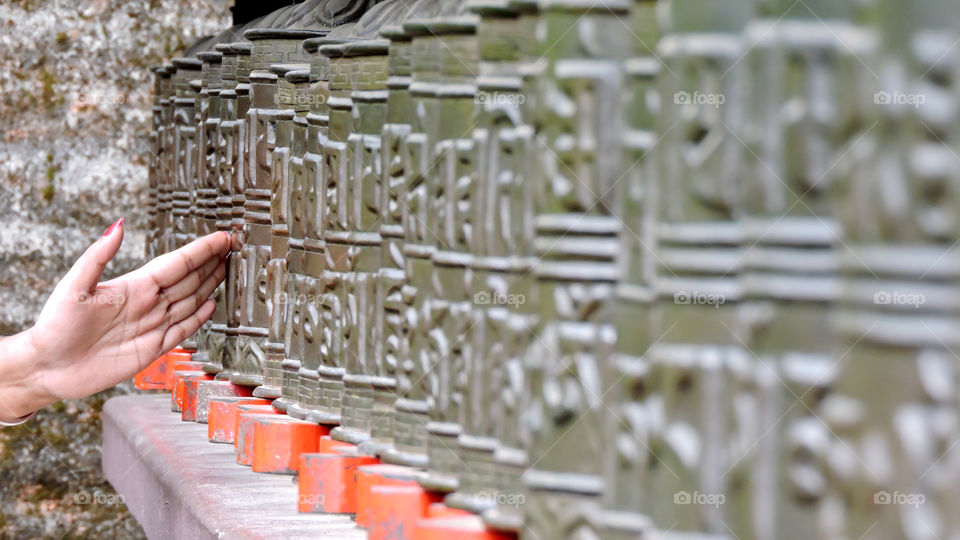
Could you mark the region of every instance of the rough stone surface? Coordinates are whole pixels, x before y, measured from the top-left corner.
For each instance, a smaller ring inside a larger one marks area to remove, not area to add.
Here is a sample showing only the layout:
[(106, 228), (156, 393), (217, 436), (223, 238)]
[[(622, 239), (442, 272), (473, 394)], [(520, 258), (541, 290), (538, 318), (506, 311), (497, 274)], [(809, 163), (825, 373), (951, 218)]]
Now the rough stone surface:
[[(170, 58), (198, 38), (229, 25), (229, 0), (83, 0), (72, 2), (45, 0), (15, 0), (0, 3), (0, 304), (0, 336), (28, 328), (55, 282), (81, 253), (116, 218), (126, 216), (126, 236), (123, 249), (107, 272), (108, 278), (142, 265), (148, 153), (152, 83), (149, 67)], [(111, 392), (46, 408), (29, 424), (0, 431), (0, 538), (138, 538), (144, 534), (102, 476), (100, 468), (100, 409), (108, 394), (129, 392), (129, 385)]]
[(259, 473), (236, 463), (232, 445), (215, 444), (207, 441), (207, 425), (183, 421), (169, 410), (169, 401), (165, 395), (116, 396), (104, 406), (103, 463), (106, 477), (124, 497), (131, 510), (151, 538), (218, 538), (281, 539), (314, 538), (365, 539), (367, 534), (346, 515), (324, 514), (301, 514), (297, 512), (297, 489), (293, 476)]

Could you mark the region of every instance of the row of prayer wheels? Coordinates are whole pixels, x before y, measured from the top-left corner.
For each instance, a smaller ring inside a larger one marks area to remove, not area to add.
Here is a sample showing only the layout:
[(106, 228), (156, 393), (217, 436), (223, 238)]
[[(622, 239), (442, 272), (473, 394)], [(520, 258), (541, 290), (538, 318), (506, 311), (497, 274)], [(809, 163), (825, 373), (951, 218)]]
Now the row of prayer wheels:
[(249, 388), (283, 415), (332, 428), (329, 436), (385, 463), (418, 469), (420, 485), (450, 507), (476, 514), (491, 529), (531, 539), (672, 537), (695, 538), (952, 538), (960, 534), (960, 399), (957, 389), (960, 360), (960, 123), (960, 5), (950, 0), (367, 0), (307, 0), (200, 42), (156, 71), (148, 255), (158, 255), (218, 229), (238, 237), (212, 320), (185, 345), (210, 376)]

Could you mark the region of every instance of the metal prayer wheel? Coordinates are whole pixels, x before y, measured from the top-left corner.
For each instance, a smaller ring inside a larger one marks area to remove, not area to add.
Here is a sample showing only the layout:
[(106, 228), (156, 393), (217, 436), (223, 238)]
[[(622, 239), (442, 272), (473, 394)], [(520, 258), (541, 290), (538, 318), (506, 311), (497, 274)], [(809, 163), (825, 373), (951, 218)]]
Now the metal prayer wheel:
[[(348, 55), (347, 48), (353, 41), (353, 35), (342, 43), (322, 45), (320, 52), (330, 60), (330, 136), (327, 141), (326, 154), (330, 159), (328, 173), (332, 174), (328, 184), (336, 182), (335, 191), (338, 195), (337, 226), (334, 231), (327, 230), (327, 245), (332, 279), (337, 283), (331, 293), (337, 295), (340, 304), (339, 327), (341, 361), (338, 366), (342, 371), (337, 384), (342, 385), (340, 396), (340, 425), (331, 431), (331, 436), (338, 440), (355, 444), (362, 442), (368, 437), (372, 394), (371, 378), (375, 339), (374, 322), (370, 314), (376, 283), (372, 272), (379, 264), (379, 231), (364, 230), (364, 225), (371, 229), (376, 223), (370, 223), (371, 210), (375, 217), (377, 201), (370, 200), (370, 192), (377, 187), (369, 184), (375, 172), (366, 170), (376, 149), (366, 146), (360, 122), (364, 120), (375, 125), (378, 119), (360, 114), (361, 110), (376, 106), (368, 102), (362, 103), (354, 102), (356, 82), (362, 83), (364, 56)], [(368, 125), (367, 131), (372, 134), (376, 131)]]
[[(520, 414), (526, 394), (522, 359), (534, 335), (536, 324), (533, 269), (533, 187), (527, 166), (532, 143), (532, 130), (521, 121), (524, 96), (522, 92), (521, 55), (533, 52), (532, 34), (523, 27), (518, 12), (508, 8), (504, 1), (470, 2), (470, 9), (479, 16), (477, 31), (479, 59), (473, 140), (477, 187), (474, 195), (476, 242), (469, 270), (475, 283), (470, 300), (475, 317), (471, 331), (472, 356), (466, 370), (461, 419), (462, 431), (458, 438), (458, 454), (461, 461), (457, 491), (445, 497), (446, 505), (478, 513), (495, 508), (500, 501), (515, 509), (521, 489), (519, 479), (525, 464), (525, 453), (519, 450), (523, 429)], [(505, 467), (494, 460), (497, 452), (520, 454), (521, 468)]]
[(263, 385), (254, 390), (254, 395), (260, 397), (279, 398), (281, 394), (282, 376), (282, 364), (286, 356), (288, 317), (287, 292), (288, 283), (289, 229), (293, 176), (292, 169), (293, 144), (297, 106), (295, 99), (295, 83), (287, 80), (286, 75), (292, 72), (304, 72), (309, 64), (271, 64), (269, 70), (276, 78), (276, 106), (278, 110), (275, 132), (276, 141), (271, 156), (270, 217), (271, 225), (271, 258), (267, 266), (266, 300), (269, 324), (265, 351), (266, 361), (263, 367)]
[[(378, 338), (376, 357), (376, 377), (373, 382), (373, 400), (371, 410), (370, 438), (358, 446), (362, 452), (379, 456), (384, 454), (392, 447), (394, 435), (394, 411), (398, 386), (397, 375), (407, 357), (407, 339), (404, 315), (405, 307), (403, 292), (405, 280), (403, 209), (406, 184), (403, 138), (409, 131), (414, 112), (411, 105), (409, 89), (411, 72), (411, 38), (401, 30), (401, 21), (391, 20), (391, 24), (378, 32), (387, 41), (386, 76), (380, 91), (385, 93), (385, 108), (380, 140), (380, 197), (379, 201), (380, 265), (377, 278), (376, 307), (376, 330)], [(405, 3), (408, 13), (416, 13), (423, 1)]]
[[(246, 183), (247, 137), (246, 115), (250, 105), (250, 60), (251, 44), (247, 42), (233, 42), (225, 46), (222, 70), (223, 86), (221, 93), (221, 139), (224, 145), (222, 183), (227, 189), (224, 196), (218, 201), (218, 209), (229, 223), (229, 227), (234, 237), (241, 238), (244, 226), (244, 191)], [(235, 247), (228, 257), (228, 272), (225, 282), (227, 319), (224, 346), (221, 354), (222, 378), (232, 380), (236, 376), (240, 360), (239, 340), (242, 310), (241, 297), (242, 256)]]
[(160, 164), (162, 150), (161, 145), (163, 131), (166, 129), (165, 120), (163, 115), (165, 102), (169, 91), (169, 78), (166, 73), (166, 69), (163, 65), (152, 66), (151, 70), (154, 74), (154, 87), (153, 100), (151, 108), (152, 124), (149, 139), (149, 143), (151, 151), (149, 159), (150, 167), (148, 173), (148, 215), (151, 228), (146, 234), (146, 256), (152, 258), (158, 255), (159, 245), (159, 240), (158, 236), (162, 230), (160, 210), (161, 169)]
[(161, 228), (158, 232), (155, 253), (160, 254), (169, 251), (172, 244), (173, 222), (172, 213), (173, 173), (174, 161), (172, 157), (174, 132), (173, 122), (174, 114), (174, 88), (172, 75), (177, 70), (171, 63), (162, 67), (160, 72), (161, 78), (160, 115), (161, 121), (157, 129), (158, 150), (157, 154), (158, 212), (157, 220)]
[[(832, 316), (840, 292), (837, 249), (841, 240), (836, 187), (848, 183), (844, 166), (833, 166), (867, 127), (863, 104), (857, 103), (853, 80), (844, 74), (862, 69), (859, 58), (869, 58), (869, 38), (854, 25), (852, 2), (814, 3), (801, 12), (780, 1), (765, 7), (743, 31), (752, 48), (745, 61), (749, 71), (741, 75), (748, 107), (738, 134), (756, 153), (747, 155), (741, 189), (746, 250), (742, 259), (745, 294), (743, 319), (754, 360), (765, 367), (728, 384), (731, 400), (750, 400), (753, 405), (725, 422), (728, 439), (741, 440), (769, 430), (786, 443), (779, 448), (763, 441), (755, 449), (784, 473), (776, 475), (748, 468), (747, 448), (738, 448), (725, 457), (727, 470), (724, 489), (729, 501), (723, 521), (750, 536), (772, 539), (781, 527), (789, 527), (800, 536), (832, 535), (823, 528), (818, 489), (809, 483), (811, 470), (803, 462), (806, 451), (818, 452), (815, 432), (825, 428), (809, 416), (830, 387), (839, 354)], [(766, 31), (776, 20), (779, 31), (770, 36)], [(732, 519), (737, 515), (754, 515), (753, 521)], [(760, 494), (781, 493), (775, 506), (773, 499)]]
[(381, 263), (380, 208), (381, 171), (380, 138), (386, 111), (387, 52), (388, 41), (367, 39), (348, 42), (338, 46), (339, 59), (331, 57), (331, 61), (342, 67), (349, 81), (352, 116), (360, 120), (348, 137), (347, 198), (349, 209), (347, 219), (350, 248), (350, 270), (345, 289), (344, 306), (346, 336), (343, 408), (340, 426), (330, 432), (334, 439), (355, 444), (367, 442), (372, 428), (375, 385), (390, 389), (392, 385), (380, 378), (378, 360), (380, 345), (376, 313), (377, 308), (378, 272)]
[(325, 146), (329, 131), (329, 61), (317, 50), (322, 43), (339, 41), (329, 37), (306, 39), (303, 44), (304, 51), (310, 55), (311, 85), (309, 111), (307, 115), (308, 135), (304, 164), (303, 186), (299, 188), (304, 198), (303, 218), (304, 228), (302, 275), (297, 285), (297, 297), (293, 307), (294, 326), (291, 331), (294, 340), (288, 353), (295, 354), (299, 351), (300, 357), (288, 356), (284, 369), (284, 399), (288, 400), (287, 413), (295, 417), (328, 424), (339, 423), (339, 411), (329, 407), (321, 410), (321, 369), (328, 371), (322, 360), (338, 342), (333, 340), (335, 317), (327, 316), (329, 303), (324, 296), (323, 282), (327, 261), (325, 232), (327, 227), (327, 177), (325, 173)]
[[(523, 481), (523, 474), (530, 465), (529, 449), (531, 444), (530, 401), (532, 389), (527, 360), (528, 351), (538, 337), (536, 333), (540, 323), (538, 289), (533, 267), (537, 259), (534, 242), (536, 209), (542, 195), (544, 176), (540, 174), (534, 118), (538, 105), (537, 76), (543, 69), (537, 34), (527, 30), (539, 28), (541, 12), (539, 0), (508, 0), (505, 8), (517, 14), (516, 25), (521, 38), (518, 43), (516, 76), (520, 77), (520, 91), (523, 101), (518, 103), (520, 115), (516, 132), (517, 142), (523, 144), (518, 170), (522, 172), (530, 199), (529, 208), (525, 212), (523, 231), (516, 237), (525, 239), (507, 251), (523, 260), (521, 273), (515, 283), (525, 302), (514, 307), (523, 317), (509, 319), (518, 323), (513, 329), (517, 336), (515, 356), (507, 357), (504, 378), (510, 381), (510, 392), (503, 393), (503, 407), (504, 421), (497, 425), (498, 443), (494, 455), (496, 489), (493, 493), (493, 504), (483, 512), (483, 519), (489, 527), (515, 533), (522, 530), (524, 521), (524, 507), (526, 488)], [(489, 505), (490, 494), (482, 493), (475, 507)], [(484, 88), (483, 74), (481, 70), (480, 91)], [(481, 47), (484, 42), (484, 34), (480, 33)], [(481, 57), (485, 56), (485, 48), (481, 48)], [(495, 183), (486, 187), (492, 190)], [(529, 337), (523, 332), (533, 332)]]
[[(347, 77), (351, 115), (356, 121), (347, 137), (347, 234), (349, 269), (344, 289), (344, 391), (340, 426), (330, 432), (334, 439), (360, 445), (360, 451), (374, 453), (380, 448), (370, 441), (375, 423), (391, 422), (392, 414), (380, 415), (374, 404), (393, 406), (396, 383), (392, 375), (393, 369), (384, 366), (380, 294), (380, 269), (383, 258), (381, 224), (384, 185), (382, 171), (381, 136), (387, 112), (388, 40), (374, 39), (384, 22), (401, 20), (414, 2), (398, 1), (381, 3), (365, 12), (352, 30), (350, 40), (342, 44), (325, 48), (332, 69)], [(335, 89), (339, 85), (332, 79), (330, 88)], [(331, 122), (339, 116), (331, 112)], [(331, 108), (341, 105), (332, 101)]]
[[(614, 215), (616, 186), (625, 173), (619, 141), (624, 112), (621, 103), (623, 61), (632, 53), (631, 32), (615, 18), (628, 16), (630, 2), (543, 2), (538, 23), (538, 50), (545, 60), (535, 80), (535, 100), (529, 124), (538, 126), (535, 169), (539, 178), (533, 182), (541, 189), (535, 202), (534, 245), (538, 259), (534, 267), (541, 316), (537, 339), (528, 351), (527, 370), (532, 390), (527, 412), (531, 430), (530, 459), (532, 464), (523, 475), (525, 493), (523, 536), (565, 537), (580, 527), (605, 490), (602, 463), (593, 457), (605, 452), (602, 376), (616, 341), (612, 309), (619, 270), (616, 263), (620, 222)], [(577, 38), (562, 37), (565, 28), (577, 28)]]
[(171, 217), (173, 226), (172, 249), (176, 249), (189, 243), (195, 230), (194, 218), (191, 214), (191, 203), (196, 167), (196, 138), (195, 107), (198, 95), (197, 90), (191, 83), (201, 75), (202, 62), (192, 58), (175, 58), (172, 62), (176, 70), (172, 75), (173, 95), (173, 134), (172, 138), (174, 166), (172, 170)]
[(425, 346), (431, 363), (425, 374), (431, 390), (428, 400), (429, 421), (426, 426), (428, 463), (427, 472), (419, 481), (426, 488), (440, 492), (450, 492), (456, 489), (462, 462), (456, 451), (461, 428), (464, 392), (471, 362), (475, 360), (473, 337), (475, 311), (472, 304), (475, 274), (471, 269), (472, 258), (480, 243), (480, 236), (473, 233), (479, 225), (479, 186), (472, 130), (475, 125), (476, 74), (478, 62), (476, 31), (476, 16), (466, 12), (464, 3), (460, 3), (456, 11), (444, 9), (441, 16), (419, 23), (406, 23), (415, 31), (414, 48), (420, 40), (426, 40), (436, 63), (435, 80), (424, 80), (420, 85), (423, 92), (431, 94), (437, 108), (438, 122), (435, 144), (427, 149), (433, 152), (426, 180), (434, 186), (429, 205), (435, 249), (431, 255), (432, 276)]
[(291, 207), (291, 237), (288, 254), (288, 271), (296, 277), (294, 281), (288, 280), (288, 292), (294, 297), (288, 306), (291, 322), (287, 332), (286, 356), (282, 368), (282, 395), (279, 401), (279, 408), (300, 419), (306, 418), (308, 410), (316, 407), (318, 392), (320, 346), (323, 330), (320, 325), (320, 305), (319, 280), (324, 266), (323, 211), (323, 158), (322, 141), (325, 137), (328, 123), (327, 105), (328, 87), (324, 74), (322, 78), (316, 49), (323, 37), (304, 40), (302, 47), (310, 58), (309, 88), (304, 94), (307, 99), (307, 122), (302, 174), (295, 174)]
[[(229, 43), (215, 45), (215, 51), (221, 54), (219, 77), (220, 87), (217, 93), (219, 108), (215, 109), (211, 108), (211, 120), (216, 126), (216, 145), (213, 158), (216, 165), (217, 175), (215, 207), (217, 231), (232, 231), (233, 191), (233, 169), (237, 154), (233, 146), (234, 142), (229, 129), (231, 118), (236, 118), (237, 102), (237, 54)], [(211, 319), (212, 347), (208, 354), (209, 360), (203, 367), (204, 371), (215, 375), (223, 372), (226, 366), (230, 366), (233, 356), (230, 352), (236, 345), (227, 338), (228, 327), (237, 325), (230, 324), (232, 317), (231, 308), (234, 296), (236, 274), (231, 253), (228, 257), (227, 271), (224, 282), (219, 286), (215, 296), (218, 300), (216, 309)]]
[[(220, 98), (219, 94), (222, 84), (221, 73), (222, 53), (215, 51), (202, 51), (197, 53), (197, 58), (203, 63), (201, 71), (201, 88), (196, 110), (197, 154), (195, 177), (196, 185), (192, 211), (196, 217), (196, 237), (204, 236), (217, 230), (217, 201), (220, 170), (218, 161)], [(214, 299), (217, 303), (216, 314), (197, 332), (197, 349), (192, 358), (209, 365), (211, 352), (218, 348), (223, 337), (222, 324), (225, 320), (225, 308), (223, 300), (223, 286), (221, 285), (214, 294)], [(217, 328), (222, 331), (215, 336), (212, 329), (218, 321), (222, 325)]]
[(342, 60), (339, 47), (346, 41), (342, 36), (328, 38), (318, 49), (318, 53), (327, 59), (329, 84), (327, 136), (322, 146), (323, 156), (324, 200), (320, 202), (324, 219), (324, 263), (317, 290), (321, 306), (322, 343), (319, 349), (318, 377), (315, 409), (308, 419), (329, 424), (340, 424), (342, 420), (342, 407), (344, 395), (344, 383), (349, 345), (345, 323), (346, 313), (346, 291), (353, 252), (350, 234), (350, 196), (349, 169), (350, 161), (348, 139), (353, 129), (352, 103), (350, 97), (349, 63)]
[[(657, 495), (649, 497), (644, 509), (657, 525), (675, 519), (686, 528), (724, 535), (723, 507), (695, 504), (676, 504), (688, 493), (725, 493), (728, 468), (738, 463), (735, 444), (728, 443), (728, 438), (739, 434), (736, 416), (731, 416), (732, 400), (741, 396), (740, 386), (753, 370), (739, 308), (745, 295), (740, 262), (745, 238), (740, 220), (742, 145), (728, 127), (743, 124), (743, 78), (736, 61), (747, 51), (741, 34), (752, 13), (748, 2), (675, 2), (656, 52), (664, 60), (658, 79), (660, 105), (655, 124), (665, 146), (657, 153), (657, 241), (655, 334), (647, 349), (644, 384), (652, 389), (650, 396), (638, 396), (640, 401), (658, 402), (656, 426), (646, 443), (662, 467), (651, 467), (645, 478)], [(689, 429), (690, 438), (673, 436), (677, 429)], [(714, 390), (725, 385), (738, 390), (728, 394)]]
[[(813, 406), (805, 422), (798, 421), (791, 427), (807, 432), (802, 449), (813, 456), (849, 447), (861, 461), (822, 461), (812, 473), (825, 480), (813, 494), (818, 508), (831, 507), (834, 519), (818, 516), (816, 534), (837, 538), (845, 536), (918, 538), (955, 535), (959, 525), (955, 510), (958, 493), (950, 481), (960, 463), (954, 442), (958, 436), (956, 347), (958, 320), (957, 287), (960, 261), (952, 247), (958, 235), (957, 198), (960, 175), (953, 157), (957, 135), (957, 97), (959, 57), (950, 44), (960, 36), (960, 14), (955, 3), (931, 0), (907, 4), (879, 1), (875, 57), (866, 57), (876, 77), (861, 69), (866, 86), (854, 94), (868, 112), (862, 131), (869, 141), (847, 163), (852, 174), (838, 202), (843, 222), (843, 248), (839, 248), (843, 284), (836, 325), (838, 331), (837, 366), (826, 397)], [(809, 444), (826, 433), (828, 444)], [(871, 448), (884, 448), (874, 455)]]
[(327, 132), (322, 144), (325, 209), (323, 233), (325, 256), (319, 296), (325, 328), (317, 371), (319, 395), (316, 412), (307, 418), (340, 425), (330, 432), (334, 439), (357, 444), (368, 440), (372, 421), (373, 383), (376, 379), (377, 328), (374, 313), (376, 309), (376, 273), (380, 264), (379, 199), (380, 180), (379, 137), (385, 111), (386, 49), (383, 43), (359, 39), (363, 32), (375, 33), (384, 12), (378, 5), (353, 25), (345, 26), (319, 42), (317, 51), (323, 58), (318, 66), (328, 82)]
[[(283, 342), (278, 334), (275, 341), (269, 341), (270, 310), (283, 291), (287, 224), (281, 222), (286, 210), (284, 201), (287, 197), (286, 161), (281, 162), (281, 171), (274, 171), (278, 126), (283, 123), (292, 129), (293, 110), (279, 107), (277, 96), (277, 75), (268, 70), (273, 63), (287, 63), (307, 60), (300, 46), (302, 40), (319, 35), (318, 31), (263, 28), (246, 30), (244, 37), (251, 40), (250, 71), (251, 104), (246, 118), (248, 139), (245, 148), (244, 223), (239, 276), (239, 356), (237, 369), (230, 379), (235, 383), (258, 387), (264, 383), (264, 369), (267, 365), (268, 341), (274, 360), (270, 367), (273, 384), (257, 392), (265, 396), (279, 397)], [(281, 252), (274, 259), (270, 248), (275, 244)], [(270, 280), (268, 268), (273, 260), (274, 279)], [(275, 227), (271, 217), (278, 217)]]
[(310, 86), (310, 75), (309, 64), (302, 64), (300, 68), (287, 71), (284, 76), (285, 82), (281, 96), (290, 100), (296, 114), (293, 120), (290, 150), (289, 176), (290, 186), (288, 224), (288, 242), (286, 256), (286, 281), (278, 307), (282, 310), (282, 323), (277, 330), (284, 342), (279, 375), (280, 397), (273, 402), (276, 409), (286, 411), (290, 403), (295, 402), (299, 388), (297, 376), (302, 356), (303, 341), (300, 328), (304, 314), (303, 310), (308, 298), (301, 298), (305, 254), (304, 247), (305, 231), (310, 221), (306, 215), (316, 210), (308, 204), (308, 184), (311, 180), (305, 159), (311, 130), (307, 117), (315, 95)]
[(155, 71), (147, 254), (163, 254), (213, 230), (233, 231), (239, 239), (211, 321), (194, 337), (206, 371), (255, 389), (289, 416), (331, 426), (331, 436), (387, 463), (412, 467), (430, 497), (480, 516), (487, 527), (529, 538), (846, 538), (944, 538), (956, 536), (960, 429), (956, 349), (960, 327), (957, 139), (960, 8), (946, 0), (897, 1), (681, 0), (403, 0), (371, 1), (307, 0), (204, 40)]
[(654, 525), (644, 512), (649, 492), (643, 488), (650, 465), (646, 435), (650, 414), (644, 401), (649, 365), (645, 352), (656, 339), (651, 333), (654, 327), (656, 248), (657, 177), (656, 158), (650, 154), (656, 145), (654, 96), (661, 67), (652, 48), (660, 39), (660, 26), (656, 18), (656, 1), (634, 1), (629, 21), (634, 33), (633, 54), (625, 61), (623, 71), (626, 106), (624, 115), (623, 156), (627, 169), (618, 185), (616, 214), (621, 223), (619, 239), (621, 275), (616, 287), (616, 301), (613, 318), (618, 337), (613, 357), (607, 362), (604, 385), (604, 401), (608, 410), (606, 421), (605, 488), (598, 528), (604, 538), (638, 538), (650, 533)]
[(427, 33), (422, 20), (415, 20), (434, 14), (417, 11), (403, 26), (403, 32), (411, 37), (412, 74), (410, 88), (411, 101), (416, 112), (402, 143), (405, 179), (403, 217), (405, 237), (403, 247), (406, 283), (402, 290), (408, 342), (407, 349), (409, 355), (398, 374), (398, 394), (394, 414), (394, 445), (380, 457), (387, 463), (419, 467), (427, 465), (426, 428), (429, 417), (431, 386), (428, 372), (438, 359), (431, 355), (429, 340), (433, 269), (431, 257), (436, 250), (437, 215), (433, 206), (436, 192), (434, 150), (439, 132), (440, 106), (433, 85), (439, 77), (438, 38)]

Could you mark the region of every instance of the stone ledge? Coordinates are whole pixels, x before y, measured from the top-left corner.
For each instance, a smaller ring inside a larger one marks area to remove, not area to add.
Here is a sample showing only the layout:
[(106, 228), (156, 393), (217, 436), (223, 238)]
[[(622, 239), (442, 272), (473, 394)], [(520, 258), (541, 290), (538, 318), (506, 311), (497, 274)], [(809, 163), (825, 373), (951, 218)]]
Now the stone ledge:
[(124, 498), (130, 511), (150, 538), (248, 538), (252, 539), (301, 538), (366, 538), (366, 532), (345, 515), (301, 514), (297, 512), (297, 487), (293, 476), (253, 473), (252, 469), (236, 464), (233, 446), (207, 442), (207, 425), (181, 421), (180, 416), (171, 412), (169, 395), (116, 396), (105, 403), (103, 418), (103, 470), (107, 479)]

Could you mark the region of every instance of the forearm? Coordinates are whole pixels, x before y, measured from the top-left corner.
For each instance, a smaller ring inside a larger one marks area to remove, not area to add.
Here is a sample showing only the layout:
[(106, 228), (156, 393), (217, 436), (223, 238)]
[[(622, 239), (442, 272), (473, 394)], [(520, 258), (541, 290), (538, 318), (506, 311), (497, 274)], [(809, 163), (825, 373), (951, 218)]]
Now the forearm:
[(31, 342), (29, 330), (12, 336), (0, 338), (0, 423), (13, 423), (47, 405), (57, 401), (45, 391), (39, 382), (40, 378), (37, 367), (43, 364)]

